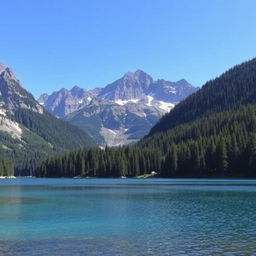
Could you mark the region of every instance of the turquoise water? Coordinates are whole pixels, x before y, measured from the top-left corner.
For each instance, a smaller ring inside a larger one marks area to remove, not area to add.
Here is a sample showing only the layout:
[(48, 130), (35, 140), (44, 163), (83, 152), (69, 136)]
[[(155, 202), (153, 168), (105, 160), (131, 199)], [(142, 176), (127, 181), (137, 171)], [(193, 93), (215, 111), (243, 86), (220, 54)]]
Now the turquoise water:
[(244, 180), (227, 180), (149, 179), (145, 180), (137, 179), (15, 179), (11, 180), (0, 180), (0, 255), (20, 256), (49, 255), (53, 256), (100, 255), (140, 256), (157, 255), (256, 255), (256, 181)]

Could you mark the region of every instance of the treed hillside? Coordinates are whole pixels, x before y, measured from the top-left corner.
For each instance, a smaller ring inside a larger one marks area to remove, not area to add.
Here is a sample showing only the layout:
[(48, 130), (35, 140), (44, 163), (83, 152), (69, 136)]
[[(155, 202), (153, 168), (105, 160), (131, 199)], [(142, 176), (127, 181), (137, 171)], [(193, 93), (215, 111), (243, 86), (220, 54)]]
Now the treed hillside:
[(107, 148), (103, 150), (96, 148), (88, 150), (82, 150), (61, 156), (51, 158), (44, 162), (38, 170), (38, 176), (55, 177), (63, 176), (70, 177), (80, 175), (85, 176), (108, 177), (119, 177), (124, 175), (131, 177), (147, 173), (156, 172), (160, 172), (162, 177), (256, 177), (256, 106), (245, 106), (236, 111), (229, 111), (212, 115), (192, 123), (183, 125), (167, 132), (158, 134), (147, 139), (132, 147), (123, 147), (116, 149)]
[(217, 79), (207, 82), (202, 88), (202, 89), (193, 94), (177, 105), (175, 107), (170, 113), (165, 115), (150, 131), (149, 136), (159, 132), (165, 131), (181, 124), (189, 122), (209, 114), (219, 112), (230, 109), (236, 109), (245, 104), (252, 104), (256, 103), (256, 58), (252, 60), (238, 65), (226, 72)]
[(179, 105), (159, 122), (157, 126), (153, 128), (151, 134), (133, 147), (124, 147), (116, 149), (108, 149), (102, 150), (98, 149), (84, 150), (49, 159), (43, 163), (38, 170), (38, 175), (54, 177), (59, 176), (74, 176), (78, 175), (107, 177), (112, 176), (117, 177), (123, 175), (131, 177), (145, 173), (158, 172), (164, 177), (256, 177), (256, 106), (255, 102), (256, 82), (256, 61), (252, 60), (230, 70), (215, 80), (208, 83), (200, 90)]
[(32, 175), (39, 162), (53, 154), (62, 153), (88, 146), (94, 145), (92, 139), (82, 130), (56, 118), (42, 108), (32, 95), (23, 88), (18, 80), (10, 69), (0, 64), (0, 157), (4, 159), (0, 167), (0, 173), (15, 169), (15, 175)]
[(12, 163), (10, 162), (0, 158), (0, 176), (13, 176), (14, 174), (14, 169)]
[(74, 150), (88, 146), (92, 146), (94, 145), (90, 137), (78, 128), (54, 117), (50, 114), (46, 112), (43, 115), (26, 109), (18, 109), (13, 117), (9, 118), (17, 122), (22, 130), (22, 138), (14, 137), (4, 131), (0, 131), (0, 155), (11, 162), (14, 166), (16, 175), (32, 175), (38, 163), (45, 159), (52, 154), (56, 154)]

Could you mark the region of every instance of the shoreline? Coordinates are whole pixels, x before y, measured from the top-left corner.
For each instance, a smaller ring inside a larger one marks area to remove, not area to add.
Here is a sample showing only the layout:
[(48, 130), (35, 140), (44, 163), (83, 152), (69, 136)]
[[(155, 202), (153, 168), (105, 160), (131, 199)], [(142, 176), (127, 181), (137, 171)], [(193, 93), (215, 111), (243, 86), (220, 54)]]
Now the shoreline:
[(16, 177), (14, 176), (0, 176), (0, 179), (16, 179)]

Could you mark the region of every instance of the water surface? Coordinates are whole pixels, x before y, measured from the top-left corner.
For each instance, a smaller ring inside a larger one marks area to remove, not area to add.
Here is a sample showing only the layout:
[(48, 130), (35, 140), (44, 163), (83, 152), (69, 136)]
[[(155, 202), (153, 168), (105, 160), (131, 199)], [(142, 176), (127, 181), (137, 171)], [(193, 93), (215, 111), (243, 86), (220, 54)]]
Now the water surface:
[(253, 255), (256, 251), (256, 180), (248, 180), (166, 179), (149, 179), (145, 180), (137, 179), (15, 179), (11, 180), (0, 180), (0, 255), (22, 256), (45, 255), (58, 256), (75, 255), (118, 255), (122, 256), (171, 255)]

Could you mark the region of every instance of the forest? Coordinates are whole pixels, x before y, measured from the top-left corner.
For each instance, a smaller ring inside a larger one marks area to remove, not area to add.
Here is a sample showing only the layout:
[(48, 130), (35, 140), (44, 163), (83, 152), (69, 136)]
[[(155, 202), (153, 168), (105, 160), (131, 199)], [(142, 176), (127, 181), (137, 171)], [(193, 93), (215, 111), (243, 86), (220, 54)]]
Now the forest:
[(162, 177), (256, 177), (256, 105), (242, 106), (238, 111), (229, 111), (211, 115), (195, 122), (185, 124), (167, 132), (159, 133), (151, 137), (145, 139), (135, 146), (114, 148), (107, 148), (103, 149), (97, 148), (85, 149), (50, 158), (43, 162), (37, 170), (37, 175), (41, 177), (72, 177), (76, 176), (105, 177), (118, 177), (122, 176), (133, 177), (147, 173), (155, 172), (159, 173)]
[(4, 159), (0, 158), (0, 176), (13, 176), (14, 174), (14, 169), (12, 163)]
[(195, 93), (189, 96), (184, 100), (175, 106), (175, 108), (169, 113), (162, 117), (159, 121), (151, 130), (148, 136), (150, 136), (156, 133), (169, 130), (179, 125), (196, 120), (210, 114), (217, 113), (228, 110), (237, 110), (241, 105), (256, 104), (256, 58), (236, 66), (227, 71), (217, 78), (209, 81), (199, 90)]
[(15, 170), (15, 175), (27, 176), (35, 174), (35, 170), (39, 163), (44, 160), (50, 155), (63, 153), (87, 146), (91, 146), (95, 144), (88, 135), (78, 128), (54, 117), (47, 112), (42, 115), (27, 109), (22, 109), (20, 108), (15, 111), (15, 116), (9, 116), (10, 119), (17, 122), (21, 125), (23, 131), (21, 140), (12, 136), (6, 132), (0, 130), (0, 141), (2, 145), (0, 148), (0, 156), (5, 159), (12, 162)]
[(145, 138), (135, 145), (125, 147), (101, 149), (97, 148), (85, 149), (52, 157), (41, 163), (37, 169), (37, 175), (41, 177), (70, 177), (79, 176), (102, 177), (118, 177), (122, 176), (133, 177), (147, 173), (156, 172), (162, 177), (256, 177), (256, 59), (237, 65), (214, 80), (208, 82), (198, 91), (180, 103), (169, 113), (162, 118)]

